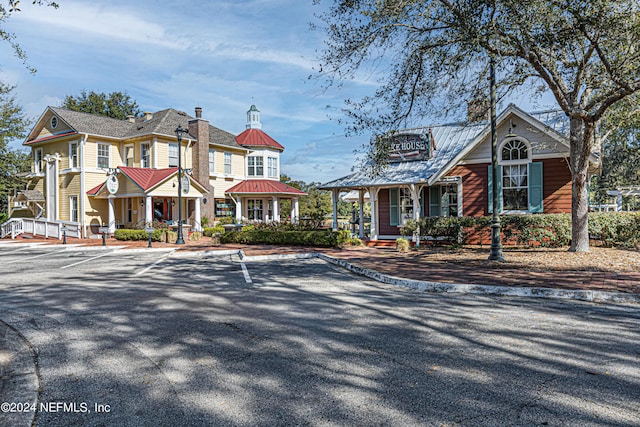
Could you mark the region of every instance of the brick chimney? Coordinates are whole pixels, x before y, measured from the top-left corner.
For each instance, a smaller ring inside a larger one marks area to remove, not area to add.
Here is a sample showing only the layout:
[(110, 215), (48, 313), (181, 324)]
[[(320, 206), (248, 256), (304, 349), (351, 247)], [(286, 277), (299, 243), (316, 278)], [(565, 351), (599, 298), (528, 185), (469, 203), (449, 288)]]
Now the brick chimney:
[(209, 193), (205, 195), (207, 202), (206, 204), (201, 202), (201, 215), (206, 217), (213, 218), (215, 213), (214, 190), (210, 184), (209, 173), (209, 144), (210, 140), (209, 127), (209, 121), (202, 119), (202, 107), (196, 107), (195, 112), (196, 118), (188, 122), (189, 133), (197, 138), (197, 140), (193, 147), (192, 154), (193, 177), (199, 182), (205, 186)]

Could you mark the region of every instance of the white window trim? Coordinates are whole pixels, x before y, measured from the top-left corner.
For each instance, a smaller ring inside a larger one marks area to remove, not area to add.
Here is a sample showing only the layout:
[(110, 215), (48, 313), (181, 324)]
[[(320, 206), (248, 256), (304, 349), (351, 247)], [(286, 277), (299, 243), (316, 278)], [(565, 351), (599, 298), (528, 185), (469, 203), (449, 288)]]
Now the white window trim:
[[(122, 162), (124, 166), (133, 167), (135, 163), (135, 157), (134, 144), (126, 144), (124, 147), (122, 155), (123, 157)], [(127, 165), (127, 149), (131, 149), (132, 156), (132, 160), (131, 165)]]
[(215, 164), (216, 150), (213, 148), (209, 148), (208, 154), (209, 172), (209, 176), (213, 176), (215, 172)]
[[(96, 144), (96, 166), (98, 169), (105, 170), (110, 168), (111, 166), (111, 144), (107, 143), (103, 143), (101, 142)], [(105, 168), (100, 167), (99, 158), (101, 157), (100, 154), (100, 146), (106, 146), (107, 148), (107, 167)]]
[[(268, 157), (267, 174), (268, 178), (278, 178), (278, 158), (276, 157)], [(272, 169), (276, 170), (275, 171), (274, 175), (270, 174), (271, 169)], [(272, 159), (274, 164), (272, 168), (270, 164)]]
[[(530, 184), (529, 180), (530, 180), (528, 164), (532, 162), (533, 155), (531, 143), (525, 138), (521, 136), (513, 136), (504, 139), (498, 146), (498, 164), (501, 166), (506, 166), (523, 165), (527, 166), (527, 191)], [(514, 140), (518, 140), (524, 143), (527, 148), (527, 158), (523, 159), (509, 160), (503, 160), (502, 155), (502, 150), (505, 144)], [(504, 189), (505, 191), (504, 185), (500, 186), (502, 193), (500, 211), (500, 215), (511, 215), (528, 214), (530, 213), (529, 208), (521, 210), (504, 210)], [(504, 168), (500, 179), (504, 179)]]
[[(40, 174), (44, 173), (43, 166), (43, 160), (44, 162), (43, 153), (43, 149), (41, 148), (36, 148), (34, 151), (34, 173), (39, 174)], [(40, 159), (38, 162), (38, 151), (40, 154)]]
[[(140, 168), (151, 168), (151, 144), (149, 143), (141, 143), (140, 146)], [(148, 152), (147, 159), (148, 157), (147, 166), (144, 166), (143, 163), (144, 156), (143, 155), (143, 147), (146, 145), (148, 148)]]
[[(72, 222), (79, 222), (80, 215), (79, 208), (79, 199), (78, 195), (69, 195), (69, 220)], [(75, 204), (76, 218), (74, 221), (73, 217), (73, 213), (74, 209), (73, 208), (74, 204), (73, 201), (75, 198)]]
[[(176, 167), (178, 166), (179, 152), (178, 150), (180, 149), (177, 143), (178, 142), (174, 143), (168, 143), (168, 166), (171, 167)], [(172, 147), (176, 147), (176, 155), (171, 157), (171, 153)], [(174, 165), (171, 164), (171, 160), (174, 156), (176, 164)]]
[[(79, 168), (80, 161), (79, 156), (79, 145), (77, 141), (72, 141), (74, 142), (70, 142), (68, 147), (69, 151), (68, 150), (69, 158), (69, 169), (73, 170)], [(75, 144), (76, 152), (76, 165), (72, 164), (72, 154), (71, 156), (72, 150), (72, 146), (74, 146)]]
[[(224, 176), (228, 176), (233, 174), (233, 158), (232, 153), (228, 152), (224, 152), (224, 161), (223, 159), (224, 167)], [(229, 158), (229, 163), (227, 164), (227, 157)], [(227, 166), (228, 164), (229, 168), (229, 170), (227, 173)]]

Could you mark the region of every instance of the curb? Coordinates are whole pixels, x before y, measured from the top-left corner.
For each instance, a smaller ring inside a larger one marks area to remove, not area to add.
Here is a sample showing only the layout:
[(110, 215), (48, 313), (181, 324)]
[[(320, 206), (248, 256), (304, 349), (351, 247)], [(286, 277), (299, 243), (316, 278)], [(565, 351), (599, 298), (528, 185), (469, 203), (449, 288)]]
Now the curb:
[(569, 299), (592, 302), (629, 303), (640, 304), (640, 295), (617, 292), (586, 290), (575, 290), (535, 287), (518, 287), (465, 284), (457, 284), (414, 280), (401, 278), (385, 274), (372, 270), (354, 265), (342, 259), (336, 258), (320, 253), (314, 255), (327, 262), (339, 266), (359, 275), (387, 284), (404, 287), (423, 292), (438, 293), (460, 293), (482, 295), (528, 297), (562, 299)]
[(318, 258), (326, 262), (343, 268), (354, 273), (385, 284), (403, 287), (422, 292), (437, 293), (456, 293), (480, 295), (525, 297), (555, 299), (568, 299), (591, 302), (625, 303), (640, 304), (640, 295), (617, 292), (590, 290), (577, 290), (535, 287), (518, 287), (469, 284), (457, 284), (407, 279), (389, 275), (373, 270), (355, 265), (345, 260), (321, 253), (308, 253), (248, 256), (241, 250), (225, 251), (229, 254), (238, 254), (242, 261), (288, 260)]

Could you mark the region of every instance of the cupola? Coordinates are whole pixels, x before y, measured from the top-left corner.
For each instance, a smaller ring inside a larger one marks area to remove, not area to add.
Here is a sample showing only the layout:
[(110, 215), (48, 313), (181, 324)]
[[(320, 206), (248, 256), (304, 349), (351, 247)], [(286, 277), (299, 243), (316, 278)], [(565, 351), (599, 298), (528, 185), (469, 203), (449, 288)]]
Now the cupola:
[(260, 112), (255, 105), (251, 105), (250, 109), (247, 112), (247, 120), (246, 129), (261, 129), (260, 114)]

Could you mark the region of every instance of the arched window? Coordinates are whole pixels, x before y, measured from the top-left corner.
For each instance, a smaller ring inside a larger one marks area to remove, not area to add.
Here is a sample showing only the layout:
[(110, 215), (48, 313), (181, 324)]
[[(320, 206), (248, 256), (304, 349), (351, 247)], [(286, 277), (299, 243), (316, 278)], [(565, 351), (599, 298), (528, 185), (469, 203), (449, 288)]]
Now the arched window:
[(500, 147), (500, 162), (502, 169), (502, 191), (503, 211), (529, 211), (529, 180), (528, 165), (530, 161), (530, 145), (524, 140), (520, 138), (513, 138), (503, 141)]

